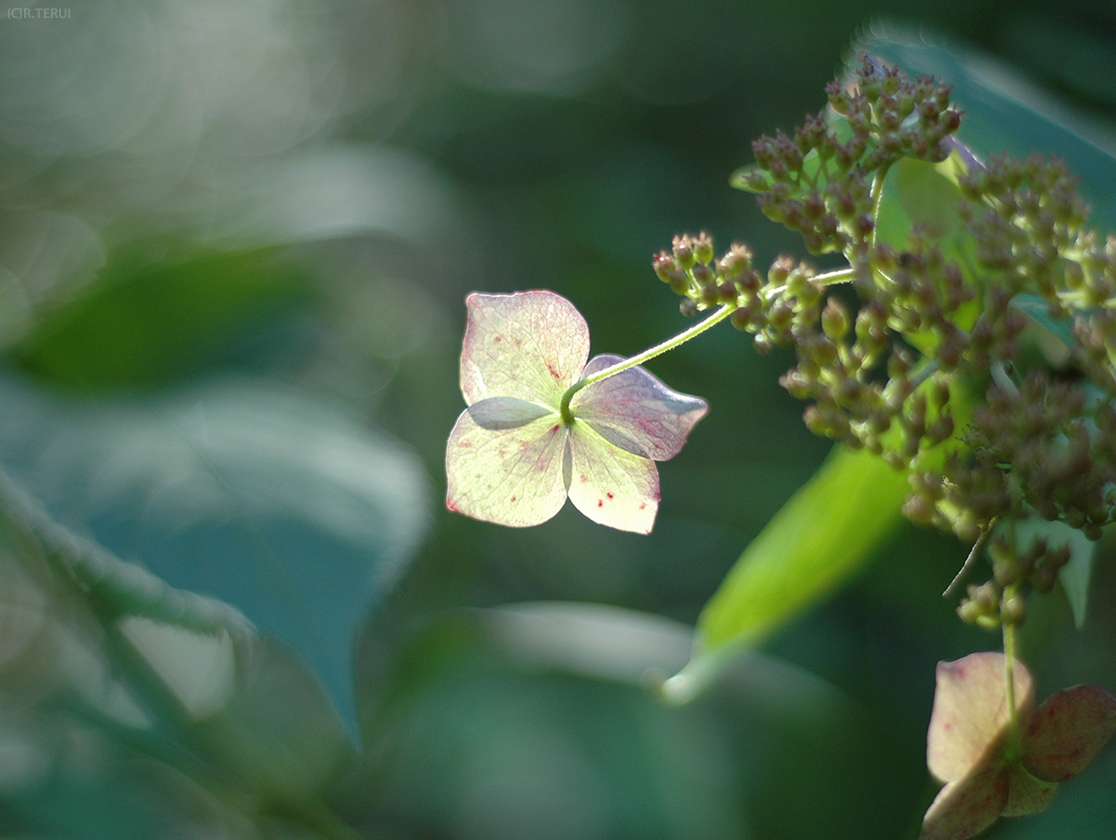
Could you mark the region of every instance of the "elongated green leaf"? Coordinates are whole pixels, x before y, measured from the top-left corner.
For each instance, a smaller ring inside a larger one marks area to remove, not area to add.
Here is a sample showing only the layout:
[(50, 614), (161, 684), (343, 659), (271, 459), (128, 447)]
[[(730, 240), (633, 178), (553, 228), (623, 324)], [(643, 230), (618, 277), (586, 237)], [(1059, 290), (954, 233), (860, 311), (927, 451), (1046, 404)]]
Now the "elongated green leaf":
[(682, 702), (696, 692), (714, 674), (723, 656), (759, 639), (857, 572), (871, 558), (873, 550), (893, 533), (902, 520), (901, 507), (909, 488), (905, 474), (894, 470), (872, 453), (838, 447), (815, 475), (783, 507), (742, 554), (699, 617), (696, 650), (689, 664), (663, 687), (668, 698)]

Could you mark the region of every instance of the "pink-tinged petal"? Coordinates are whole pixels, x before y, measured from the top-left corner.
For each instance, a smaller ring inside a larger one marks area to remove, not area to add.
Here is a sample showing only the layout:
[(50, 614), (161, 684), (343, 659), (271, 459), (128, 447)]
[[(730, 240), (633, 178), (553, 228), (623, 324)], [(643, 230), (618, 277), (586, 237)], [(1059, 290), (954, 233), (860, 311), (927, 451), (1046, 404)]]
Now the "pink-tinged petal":
[[(693, 427), (707, 412), (708, 406), (704, 400), (674, 391), (642, 367), (635, 367), (587, 387), (574, 396), (571, 407), (575, 415), (589, 424), (605, 439), (630, 453), (661, 461), (670, 459), (680, 451)], [(590, 361), (581, 375), (583, 379), (623, 360), (620, 356), (601, 355)]]
[(967, 840), (994, 823), (1000, 815), (1008, 799), (1008, 777), (1003, 768), (989, 768), (956, 782), (952, 782), (943, 787), (924, 816), (920, 840)]
[(1008, 778), (1009, 794), (1001, 815), (1007, 817), (1024, 816), (1041, 812), (1047, 809), (1057, 790), (1059, 784), (1036, 778), (1018, 763), (1004, 769)]
[[(549, 520), (562, 508), (566, 498), (566, 485), (563, 471), (568, 433), (555, 413), (516, 424), (515, 407), (502, 414), (492, 401), (483, 401), (460, 415), (448, 441), (446, 459), (448, 508), (477, 519), (514, 527), (532, 526)], [(486, 426), (474, 419), (473, 410), (479, 415)]]
[[(931, 773), (941, 781), (955, 782), (978, 770), (980, 765), (998, 760), (999, 751), (1009, 715), (1006, 695), (1005, 658), (1001, 652), (973, 653), (955, 662), (940, 662), (937, 667), (935, 696), (928, 734), (927, 761)], [(1030, 673), (1016, 660), (1014, 668), (1015, 697), (1019, 718), (1025, 722), (1033, 709), (1033, 683)]]
[(583, 317), (569, 301), (551, 292), (535, 291), (505, 295), (470, 294), (466, 299), (468, 317), (460, 365), (460, 384), (467, 403), (471, 405), (489, 397), (514, 397), (557, 410), (562, 395), (579, 377), (588, 356), (590, 340), (588, 327)]
[(657, 469), (653, 460), (632, 454), (611, 444), (586, 424), (576, 420), (570, 432), (571, 465), (569, 487), (569, 497), (576, 507), (591, 520), (613, 528), (640, 533), (651, 533), (660, 497)]
[(1103, 689), (1090, 685), (1080, 685), (1054, 693), (1042, 703), (1028, 722), (1023, 739), (1023, 765), (1036, 777), (1051, 782), (1061, 782), (1081, 772), (1098, 754), (1116, 730), (1116, 698)]

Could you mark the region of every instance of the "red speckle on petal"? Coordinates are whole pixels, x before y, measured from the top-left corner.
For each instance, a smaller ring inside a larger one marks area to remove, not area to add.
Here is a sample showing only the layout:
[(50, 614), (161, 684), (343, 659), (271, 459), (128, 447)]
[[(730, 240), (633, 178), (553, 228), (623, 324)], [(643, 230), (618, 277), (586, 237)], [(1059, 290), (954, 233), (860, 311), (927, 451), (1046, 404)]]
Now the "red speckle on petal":
[(517, 500), (517, 496), (514, 495), (510, 497), (509, 501), (512, 502), (516, 502)]
[(554, 367), (551, 363), (547, 362), (547, 366), (548, 370), (553, 378), (557, 380), (561, 378), (560, 374)]
[(606, 492), (606, 497), (610, 500), (614, 499), (614, 494), (611, 492)]
[(453, 512), (457, 512), (458, 509), (456, 505), (453, 500), (447, 499), (446, 504), (447, 509)]
[(640, 503), (639, 508), (641, 511), (645, 509), (646, 507), (646, 503)]
[(553, 434), (557, 432), (560, 428), (560, 424), (557, 424), (551, 428), (550, 433)]
[(588, 482), (589, 478), (587, 474), (583, 473), (579, 475), (580, 482), (584, 483)]
[(599, 498), (598, 503), (598, 508), (600, 508), (604, 506), (604, 500)]

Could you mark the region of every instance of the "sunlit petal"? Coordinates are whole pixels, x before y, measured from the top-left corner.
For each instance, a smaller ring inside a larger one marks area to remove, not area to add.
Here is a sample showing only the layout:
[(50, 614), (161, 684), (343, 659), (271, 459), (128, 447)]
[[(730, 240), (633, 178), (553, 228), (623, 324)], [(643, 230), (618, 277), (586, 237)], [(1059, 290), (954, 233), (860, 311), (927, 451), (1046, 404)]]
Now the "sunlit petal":
[[(999, 748), (1009, 716), (1006, 694), (1005, 656), (997, 652), (974, 653), (956, 661), (939, 663), (937, 667), (937, 682), (928, 737), (927, 763), (934, 776), (943, 781), (956, 781), (977, 770), (978, 765), (993, 758)], [(1015, 699), (1020, 719), (1026, 720), (1033, 707), (1033, 682), (1030, 674), (1021, 663), (1016, 662), (1014, 667)]]
[(513, 397), (557, 409), (563, 394), (579, 377), (589, 353), (589, 331), (585, 320), (570, 302), (552, 292), (537, 291), (506, 295), (470, 294), (467, 299), (468, 318), (460, 366), (460, 385), (468, 405), (490, 397)]
[(651, 533), (660, 498), (658, 474), (654, 461), (628, 452), (613, 445), (584, 423), (575, 420), (570, 436), (572, 458), (569, 495), (575, 506), (591, 520), (610, 527), (640, 533)]
[(467, 410), (460, 415), (448, 441), (446, 460), (448, 508), (477, 519), (515, 527), (524, 527), (539, 524), (553, 517), (564, 504), (566, 497), (563, 463), (567, 433), (555, 413), (520, 424), (498, 428), (484, 428)]

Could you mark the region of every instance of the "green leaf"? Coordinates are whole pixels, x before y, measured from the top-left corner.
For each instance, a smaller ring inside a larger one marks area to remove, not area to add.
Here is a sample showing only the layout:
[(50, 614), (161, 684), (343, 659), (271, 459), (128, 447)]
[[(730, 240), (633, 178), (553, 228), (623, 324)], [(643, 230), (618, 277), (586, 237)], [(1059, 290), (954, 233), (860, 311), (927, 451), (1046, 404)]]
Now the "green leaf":
[(43, 316), (37, 327), (12, 349), (12, 356), (35, 374), (68, 387), (84, 389), (160, 384), (197, 369), (243, 339), (244, 332), (306, 293), (305, 282), (274, 248), (219, 252), (189, 251), (184, 255), (167, 256), (162, 252), (171, 246), (148, 243), (112, 257), (97, 280), (68, 301)]
[(936, 164), (903, 157), (893, 165), (884, 184), (877, 216), (877, 241), (888, 244), (897, 250), (906, 250), (911, 231), (917, 224), (934, 238), (943, 258), (964, 267), (973, 264), (975, 256), (973, 241), (965, 228), (959, 212), (963, 199), (957, 180), (968, 168), (961, 150), (955, 147), (947, 159)]
[[(363, 810), (370, 825), (386, 808), (420, 821), (424, 836), (457, 836), (465, 813), (476, 836), (499, 837), (514, 823), (517, 838), (549, 837), (554, 825), (569, 828), (563, 811), (577, 802), (576, 830), (579, 837), (623, 836), (803, 840), (830, 836), (833, 825), (854, 826), (864, 837), (898, 837), (909, 816), (909, 797), (878, 796), (878, 790), (911, 790), (921, 782), (921, 769), (895, 747), (894, 729), (881, 723), (862, 703), (807, 670), (755, 650), (733, 661), (715, 701), (677, 710), (660, 704), (646, 686), (686, 661), (694, 628), (663, 617), (599, 604), (550, 602), (506, 605), (491, 609), (443, 612), (412, 623), (368, 687), (383, 697), (365, 696), (371, 739), (365, 752), (379, 758), (377, 775), (366, 784), (350, 786), (354, 798), (343, 811)], [(478, 779), (484, 780), (486, 794), (479, 807), (475, 804)]]
[(755, 642), (858, 572), (872, 557), (873, 550), (894, 533), (902, 521), (901, 506), (910, 488), (905, 474), (889, 467), (882, 459), (866, 451), (854, 451), (838, 446), (810, 481), (793, 496), (745, 550), (698, 618), (698, 642), (691, 662), (663, 686), (667, 697), (682, 702), (695, 694), (720, 668), (725, 655)]
[(1033, 516), (1014, 525), (1018, 552), (1025, 553), (1036, 539), (1042, 538), (1051, 549), (1066, 545), (1070, 551), (1070, 560), (1059, 571), (1059, 579), (1070, 605), (1077, 628), (1083, 627), (1086, 617), (1089, 587), (1096, 544), (1090, 540), (1079, 530), (1059, 521), (1047, 521)]
[(382, 600), (423, 535), (428, 517), (428, 494), (421, 466), (407, 449), (343, 411), (291, 390), (252, 381), (219, 382), (150, 400), (89, 401), (44, 393), (11, 375), (0, 377), (0, 460), (65, 526), (90, 534), (121, 558), (137, 560), (173, 587), (213, 596), (236, 606), (253, 624), (291, 645), (310, 664), (351, 730), (356, 729), (351, 680), (351, 657), (357, 624)]
[(1055, 318), (1051, 316), (1048, 304), (1040, 296), (1028, 293), (1015, 294), (1011, 301), (1010, 305), (1024, 314), (1036, 324), (1055, 336), (1059, 339), (1068, 347), (1073, 347), (1077, 341), (1073, 332), (1073, 320), (1065, 318)]
[(894, 164), (890, 172), (894, 179), (898, 202), (912, 225), (920, 225), (932, 238), (951, 237), (963, 227), (959, 211), (963, 199), (957, 179), (961, 166), (958, 152), (954, 151), (949, 158), (939, 163), (932, 163), (904, 157)]

